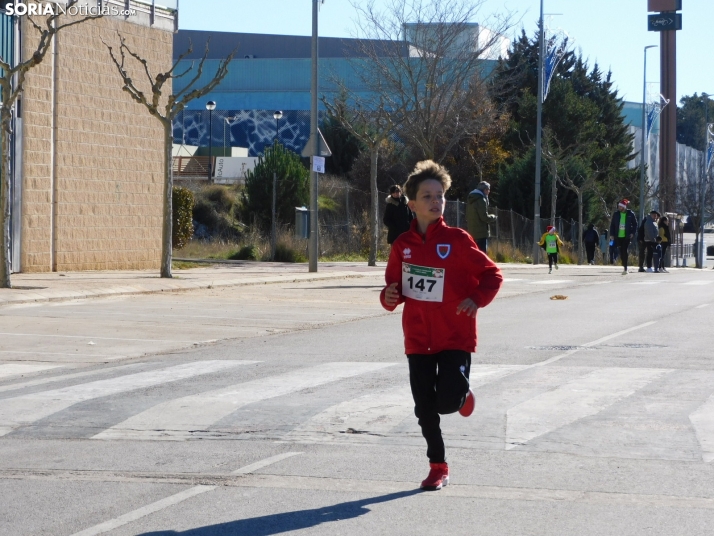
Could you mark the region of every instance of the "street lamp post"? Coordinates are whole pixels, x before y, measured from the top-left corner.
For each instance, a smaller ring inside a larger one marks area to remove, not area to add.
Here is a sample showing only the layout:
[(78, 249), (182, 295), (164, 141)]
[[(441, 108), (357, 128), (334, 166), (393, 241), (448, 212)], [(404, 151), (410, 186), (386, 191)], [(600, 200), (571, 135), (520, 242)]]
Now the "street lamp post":
[(641, 153), (640, 176), (639, 221), (642, 222), (644, 218), (645, 190), (645, 164), (648, 153), (647, 139), (648, 141), (647, 130), (646, 100), (647, 66), (647, 50), (651, 48), (656, 48), (656, 45), (644, 46), (643, 96), (642, 105), (642, 142)]
[(208, 181), (211, 182), (212, 176), (212, 113), (216, 106), (216, 101), (208, 101), (206, 104), (206, 108), (209, 112), (209, 150), (208, 173)]
[(704, 240), (705, 220), (705, 198), (707, 186), (707, 177), (708, 173), (707, 164), (708, 136), (709, 124), (708, 111), (710, 98), (708, 93), (703, 92), (702, 95), (705, 108), (705, 130), (703, 156), (703, 170), (701, 191), (700, 198), (700, 234), (698, 256), (700, 269), (704, 269), (706, 257), (706, 245)]
[[(277, 173), (274, 168), (272, 191), (272, 214), (271, 237), (271, 260), (275, 261), (277, 230), (276, 211), (277, 193)], [(278, 139), (279, 135), (279, 121), (283, 115), (282, 111), (275, 111), (273, 115), (276, 121), (276, 134), (274, 142), (274, 150), (277, 150)]]

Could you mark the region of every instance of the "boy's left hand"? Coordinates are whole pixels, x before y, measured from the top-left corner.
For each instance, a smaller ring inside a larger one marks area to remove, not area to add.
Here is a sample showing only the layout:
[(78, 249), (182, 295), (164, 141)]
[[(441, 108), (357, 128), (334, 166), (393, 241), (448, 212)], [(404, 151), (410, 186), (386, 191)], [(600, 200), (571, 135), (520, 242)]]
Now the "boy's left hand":
[(478, 307), (473, 300), (467, 298), (461, 302), (457, 307), (456, 312), (457, 315), (461, 314), (461, 312), (465, 312), (469, 317), (475, 318), (477, 311)]

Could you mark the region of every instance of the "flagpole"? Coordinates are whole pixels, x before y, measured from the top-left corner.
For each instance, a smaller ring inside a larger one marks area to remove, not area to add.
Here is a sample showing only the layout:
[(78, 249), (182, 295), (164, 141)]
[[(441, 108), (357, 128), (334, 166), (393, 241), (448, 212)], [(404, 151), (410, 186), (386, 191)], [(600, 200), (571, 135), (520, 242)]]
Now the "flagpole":
[(544, 0), (540, 0), (540, 7), (539, 32), (539, 52), (538, 85), (537, 120), (536, 145), (535, 181), (534, 196), (534, 222), (533, 245), (533, 265), (537, 265), (539, 259), (540, 219), (541, 176), (542, 154), (542, 115), (543, 93), (543, 67), (544, 45)]
[(642, 142), (641, 153), (640, 176), (640, 187), (639, 210), (639, 221), (642, 222), (644, 218), (645, 190), (645, 165), (648, 151), (647, 142), (648, 138), (647, 133), (646, 99), (647, 58), (647, 50), (651, 48), (656, 48), (656, 45), (644, 46), (643, 96), (642, 105)]

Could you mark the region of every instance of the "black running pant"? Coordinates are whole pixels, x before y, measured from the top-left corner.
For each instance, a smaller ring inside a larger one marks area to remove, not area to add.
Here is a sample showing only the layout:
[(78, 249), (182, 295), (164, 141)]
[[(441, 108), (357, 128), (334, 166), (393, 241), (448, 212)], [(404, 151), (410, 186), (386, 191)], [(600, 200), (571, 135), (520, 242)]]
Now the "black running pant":
[(547, 253), (548, 257), (549, 264), (549, 268), (552, 269), (553, 264), (557, 265), (558, 261), (558, 254), (557, 252), (555, 253)]
[(595, 253), (595, 249), (596, 245), (595, 242), (585, 242), (585, 245), (587, 257), (587, 262), (589, 263), (593, 262)]
[(645, 242), (646, 254), (646, 264), (648, 269), (652, 268), (653, 264), (653, 257), (654, 249), (656, 245), (656, 242), (650, 242)]
[(628, 265), (628, 250), (630, 242), (630, 237), (617, 237), (616, 241), (619, 251), (623, 268), (627, 271)]
[(415, 404), (415, 413), (427, 444), (427, 455), (430, 463), (445, 463), (445, 448), (440, 426), (440, 414), (450, 414), (456, 412), (463, 404), (469, 389), (469, 377), (471, 356), (469, 352), (458, 350), (447, 350), (434, 354), (408, 354), (410, 384)]

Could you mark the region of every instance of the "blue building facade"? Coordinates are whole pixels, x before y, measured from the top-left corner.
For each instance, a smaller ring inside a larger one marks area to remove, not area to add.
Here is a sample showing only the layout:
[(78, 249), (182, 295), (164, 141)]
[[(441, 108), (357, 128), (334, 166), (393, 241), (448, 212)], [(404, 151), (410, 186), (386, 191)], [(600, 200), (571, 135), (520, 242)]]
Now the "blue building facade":
[[(236, 49), (227, 77), (209, 94), (202, 99), (192, 101), (184, 112), (174, 121), (174, 143), (206, 147), (210, 144), (215, 147), (247, 147), (251, 156), (259, 155), (278, 136), (279, 141), (295, 152), (300, 152), (308, 142), (310, 131), (311, 80), (311, 37), (195, 31), (180, 30), (174, 39), (174, 58), (177, 59), (192, 46), (194, 51), (180, 61), (176, 70), (179, 74), (196, 65), (202, 57), (208, 44), (209, 51), (202, 76), (197, 80), (195, 87), (201, 87), (209, 82), (216, 72), (220, 61)], [(336, 38), (319, 38), (319, 98), (333, 99), (339, 91), (338, 79), (359, 96), (366, 96), (368, 90), (356, 74), (360, 63), (368, 60), (360, 53), (356, 40)], [(386, 51), (406, 54), (406, 43), (374, 42)], [(184, 77), (174, 80), (174, 92), (180, 91), (193, 75), (192, 71)], [(217, 102), (217, 109), (209, 113), (205, 108), (205, 103), (210, 100)], [(283, 118), (276, 124), (273, 114), (277, 109), (283, 112)], [(324, 107), (320, 102), (319, 121), (324, 118)], [(209, 123), (213, 127), (209, 139)]]

